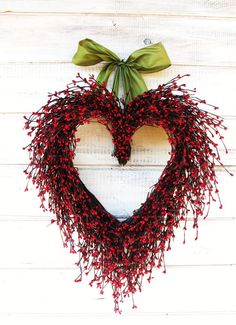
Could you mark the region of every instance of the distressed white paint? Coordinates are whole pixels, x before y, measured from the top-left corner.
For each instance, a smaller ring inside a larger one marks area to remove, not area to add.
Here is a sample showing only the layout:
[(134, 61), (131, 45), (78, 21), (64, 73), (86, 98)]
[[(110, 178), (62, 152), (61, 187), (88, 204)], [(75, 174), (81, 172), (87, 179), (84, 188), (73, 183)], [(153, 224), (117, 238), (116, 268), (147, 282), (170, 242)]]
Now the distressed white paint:
[[(105, 165), (118, 166), (117, 159), (112, 156), (114, 148), (111, 136), (104, 125), (92, 121), (91, 123), (78, 127), (76, 137), (80, 139), (76, 149), (75, 165)], [(132, 138), (132, 145), (131, 158), (127, 165), (132, 166), (145, 165), (149, 166), (156, 165), (165, 165), (170, 156), (171, 149), (169, 144), (167, 135), (162, 128), (156, 128), (149, 126), (145, 126), (136, 131)], [(28, 151), (21, 149), (30, 143), (31, 139), (27, 134), (27, 130), (23, 130), (25, 121), (22, 114), (5, 114), (0, 121), (0, 138), (4, 139), (8, 135), (9, 141), (2, 140), (0, 144), (0, 152), (2, 153), (0, 157), (0, 164), (28, 164)], [(216, 136), (214, 139), (218, 144), (218, 148), (222, 161), (226, 165), (236, 165), (236, 145), (235, 141), (236, 135), (236, 119), (227, 117), (224, 121), (224, 125), (228, 127), (228, 131), (222, 130), (221, 134), (225, 137), (224, 141), (227, 145), (228, 152), (227, 154), (223, 144)], [(14, 131), (14, 137), (10, 137), (12, 128)], [(15, 151), (11, 149), (15, 147)]]
[[(138, 208), (142, 202), (146, 199), (147, 193), (151, 190), (151, 186), (157, 182), (162, 170), (165, 167), (157, 166), (122, 167), (90, 166), (84, 166), (79, 173), (86, 186), (99, 198), (106, 209), (117, 216), (126, 216), (131, 214), (133, 210)], [(1, 216), (5, 217), (9, 216), (11, 219), (14, 215), (17, 221), (18, 217), (27, 216), (34, 220), (34, 216), (40, 216), (44, 213), (39, 209), (40, 201), (37, 196), (38, 192), (34, 189), (32, 185), (29, 186), (29, 191), (25, 193), (26, 182), (24, 172), (25, 166), (5, 165), (0, 167), (1, 198)], [(236, 186), (235, 178), (231, 176), (222, 168), (217, 168), (217, 174), (219, 182), (219, 188), (224, 208), (223, 210), (219, 210), (219, 203), (212, 204), (209, 218), (218, 219), (223, 221), (236, 216), (231, 207), (235, 197)], [(230, 167), (228, 170), (236, 174), (236, 167)], [(14, 197), (14, 205), (11, 203)]]
[[(42, 218), (37, 220), (32, 219), (30, 220), (20, 218), (0, 220), (0, 244), (2, 248), (9, 240), (9, 231), (12, 235), (12, 245), (8, 245), (8, 250), (3, 251), (1, 255), (0, 266), (3, 269), (54, 269), (77, 270), (77, 267), (73, 264), (77, 261), (76, 256), (68, 253), (69, 249), (63, 249), (62, 243), (59, 230), (55, 224), (50, 225), (50, 217), (46, 220)], [(232, 255), (232, 252), (227, 248), (231, 245), (236, 248), (236, 219), (231, 219), (224, 223), (217, 221), (210, 218), (200, 222), (199, 236), (199, 240), (195, 242), (195, 231), (192, 227), (193, 223), (190, 219), (186, 236), (186, 245), (183, 244), (183, 223), (176, 231), (176, 236), (171, 246), (172, 250), (166, 253), (166, 262), (168, 267), (175, 268), (187, 266), (206, 266), (217, 265), (236, 264), (236, 253)], [(227, 232), (227, 238), (223, 241), (219, 240), (219, 232)], [(29, 233), (28, 224), (30, 224), (31, 233)], [(16, 256), (13, 260), (9, 256)], [(211, 240), (209, 240), (209, 232), (211, 235)], [(31, 249), (27, 248), (30, 244)]]
[[(82, 283), (76, 284), (71, 280), (76, 277), (76, 270), (47, 269), (25, 270), (19, 270), (12, 269), (0, 271), (4, 280), (0, 289), (7, 293), (1, 301), (1, 309), (6, 313), (12, 313), (12, 305), (14, 305), (14, 313), (25, 314), (30, 311), (31, 315), (40, 313), (48, 315), (48, 322), (50, 319), (50, 315), (67, 316), (68, 322), (71, 316), (92, 316), (99, 321), (99, 316), (109, 316), (113, 319), (118, 319), (118, 315), (112, 316), (113, 302), (110, 298), (111, 291), (108, 287), (102, 300), (98, 300), (100, 297), (96, 289), (88, 287), (88, 281), (86, 277)], [(168, 268), (167, 274), (163, 274), (160, 270), (153, 273), (155, 277), (152, 281), (150, 285), (144, 283), (144, 288), (141, 294), (137, 292), (135, 302), (140, 306), (137, 311), (138, 315), (143, 313), (144, 321), (149, 316), (155, 316), (158, 321), (158, 315), (163, 315), (164, 313), (188, 315), (207, 312), (231, 312), (235, 310), (235, 299), (236, 283), (234, 280), (236, 267), (226, 266), (207, 266), (205, 267), (190, 267)], [(127, 301), (123, 306), (124, 315), (132, 317), (136, 313), (131, 310), (132, 303), (128, 298)]]
[(235, 32), (236, 23), (234, 19), (221, 18), (219, 24), (219, 19), (215, 18), (208, 19), (201, 17), (190, 18), (183, 16), (161, 16), (157, 18), (155, 15), (121, 15), (111, 14), (107, 15), (83, 14), (68, 15), (62, 14), (58, 15), (48, 14), (41, 15), (37, 14), (0, 14), (0, 45), (4, 44), (4, 51), (0, 51), (0, 62), (36, 62), (41, 61), (46, 62), (50, 61), (55, 62), (61, 61), (70, 63), (72, 56), (76, 50), (78, 41), (86, 37), (93, 39), (114, 51), (122, 57), (126, 57), (133, 51), (144, 46), (144, 41), (148, 38), (153, 43), (163, 41), (173, 64), (189, 65), (236, 66), (235, 49), (236, 51)]
[[(162, 40), (174, 64), (168, 69), (157, 74), (144, 76), (149, 87), (154, 87), (159, 83), (165, 82), (178, 74), (190, 73), (191, 77), (184, 80), (189, 88), (197, 87), (199, 96), (222, 108), (217, 112), (226, 117), (225, 123), (230, 129), (224, 133), (229, 154), (225, 156), (222, 150), (222, 159), (231, 172), (236, 173), (235, 69), (235, 1), (188, 0), (172, 1), (149, 0), (145, 1), (121, 0), (81, 1), (25, 0), (0, 1), (0, 91), (0, 248), (0, 324), (12, 325), (17, 323), (32, 324), (77, 324), (81, 322), (108, 324), (147, 322), (168, 324), (236, 324), (236, 296), (235, 277), (236, 265), (235, 242), (236, 234), (234, 205), (236, 186), (235, 177), (230, 177), (221, 167), (217, 167), (219, 186), (224, 208), (220, 210), (217, 203), (213, 205), (209, 217), (199, 224), (199, 240), (195, 241), (190, 217), (187, 233), (187, 244), (183, 246), (183, 230), (178, 228), (171, 252), (166, 253), (167, 276), (158, 269), (150, 286), (145, 283), (143, 293), (136, 296), (137, 310), (132, 311), (128, 302), (123, 306), (124, 314), (120, 317), (112, 313), (113, 303), (108, 288), (102, 300), (97, 290), (89, 287), (86, 280), (77, 286), (73, 281), (77, 274), (75, 266), (76, 257), (63, 248), (59, 232), (55, 224), (49, 227), (52, 215), (42, 212), (36, 190), (30, 185), (30, 192), (24, 192), (26, 183), (23, 171), (27, 163), (27, 154), (20, 149), (29, 141), (23, 129), (23, 115), (37, 109), (46, 102), (47, 92), (62, 89), (79, 71), (85, 76), (98, 73), (100, 66), (84, 68), (74, 66), (70, 63), (79, 39), (90, 37), (110, 48), (124, 58), (150, 40), (154, 43)], [(151, 185), (156, 182), (168, 158), (169, 144), (162, 130), (148, 127), (140, 129), (133, 138), (132, 157), (127, 167), (120, 168), (111, 154), (113, 149), (112, 141), (103, 126), (92, 123), (80, 128), (77, 134), (81, 139), (79, 150), (74, 163), (80, 167), (80, 174), (85, 183), (98, 197), (109, 211), (118, 216), (132, 213), (146, 197)]]
[[(32, 112), (32, 110), (36, 110), (46, 103), (48, 92), (65, 89), (66, 84), (76, 77), (77, 72), (86, 77), (90, 74), (97, 75), (102, 65), (98, 65), (91, 67), (82, 67), (76, 66), (70, 63), (30, 63), (0, 64), (0, 87), (1, 91), (0, 102), (0, 112)], [(228, 67), (192, 66), (182, 66), (174, 65), (170, 68), (157, 73), (149, 74), (145, 74), (144, 78), (150, 88), (155, 88), (158, 84), (167, 82), (178, 74), (184, 75), (189, 74), (191, 75), (182, 79), (188, 88), (193, 89), (196, 87), (198, 96), (203, 99), (207, 99), (208, 103), (216, 105), (220, 107), (219, 114), (224, 115), (235, 115), (235, 104), (231, 96), (235, 91), (235, 83), (233, 82), (236, 74), (236, 68)], [(14, 88), (14, 96), (11, 95)]]
[(106, 0), (100, 0), (98, 5), (95, 1), (71, 0), (62, 1), (48, 0), (40, 0), (40, 6), (38, 0), (10, 0), (12, 1), (2, 0), (0, 4), (0, 12), (8, 12), (12, 11), (19, 12), (50, 12), (73, 13), (102, 13), (131, 14), (129, 13), (142, 14), (171, 15), (211, 16), (224, 17), (234, 17), (236, 13), (236, 4), (234, 0), (178, 0), (178, 2), (171, 0), (148, 0), (144, 1), (128, 0), (120, 0), (116, 1)]

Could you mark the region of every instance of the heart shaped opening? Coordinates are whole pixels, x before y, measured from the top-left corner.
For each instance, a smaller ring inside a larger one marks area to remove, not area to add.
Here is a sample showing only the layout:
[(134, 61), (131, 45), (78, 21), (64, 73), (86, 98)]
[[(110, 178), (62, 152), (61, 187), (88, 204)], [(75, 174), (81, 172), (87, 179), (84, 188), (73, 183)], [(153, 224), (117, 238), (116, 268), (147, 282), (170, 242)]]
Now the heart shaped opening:
[(114, 151), (114, 145), (110, 134), (104, 125), (96, 122), (93, 122), (79, 127), (75, 137), (80, 139), (75, 152), (74, 164), (77, 168), (81, 179), (86, 186), (97, 198), (101, 203), (105, 209), (119, 220), (123, 221), (132, 215), (134, 210), (138, 209), (142, 203), (146, 200), (148, 194), (151, 190), (153, 185), (157, 183), (170, 157), (171, 146), (168, 140), (168, 136), (163, 128), (159, 127), (143, 126), (133, 135), (131, 143), (131, 158), (125, 166), (120, 166), (116, 157), (112, 154)]
[[(25, 128), (29, 130), (28, 135), (36, 134), (31, 143), (26, 147), (30, 156), (30, 163), (25, 172), (27, 176), (39, 190), (39, 196), (42, 202), (41, 207), (45, 209), (44, 201), (49, 192), (48, 208), (56, 215), (56, 221), (60, 229), (65, 247), (69, 245), (71, 254), (79, 253), (78, 265), (80, 272), (75, 281), (80, 282), (85, 274), (94, 273), (90, 285), (95, 282), (102, 293), (108, 282), (112, 286), (115, 305), (115, 310), (119, 312), (119, 301), (141, 289), (143, 277), (147, 275), (151, 281), (153, 268), (163, 266), (165, 271), (165, 251), (169, 249), (176, 230), (184, 220), (185, 229), (189, 214), (193, 219), (193, 226), (196, 230), (196, 240), (198, 236), (198, 225), (199, 217), (207, 217), (210, 205), (217, 195), (220, 203), (215, 168), (216, 161), (222, 166), (216, 144), (211, 137), (223, 138), (220, 132), (224, 128), (223, 119), (216, 115), (199, 109), (198, 104), (203, 102), (193, 92), (176, 83), (182, 76), (178, 76), (167, 83), (145, 93), (122, 108), (121, 102), (103, 86), (98, 88), (96, 82), (84, 87), (76, 86), (76, 80), (64, 91), (57, 93), (37, 112), (32, 114), (27, 120)], [(81, 140), (74, 163), (78, 165), (79, 175), (73, 165), (76, 126), (95, 118), (109, 127), (110, 136), (103, 126), (103, 136), (96, 134), (99, 126), (94, 124), (80, 129), (77, 135)], [(169, 149), (168, 138), (164, 131), (157, 128), (144, 127), (134, 134), (138, 127), (145, 124), (154, 125), (163, 125), (168, 133), (171, 146), (171, 157), (168, 156)], [(131, 157), (129, 152), (131, 139), (133, 143)], [(90, 136), (84, 135), (90, 126)], [(83, 140), (87, 150), (83, 150)], [(114, 150), (115, 157), (110, 156)], [(146, 196), (151, 189), (151, 195)], [(181, 93), (175, 94), (176, 89)]]

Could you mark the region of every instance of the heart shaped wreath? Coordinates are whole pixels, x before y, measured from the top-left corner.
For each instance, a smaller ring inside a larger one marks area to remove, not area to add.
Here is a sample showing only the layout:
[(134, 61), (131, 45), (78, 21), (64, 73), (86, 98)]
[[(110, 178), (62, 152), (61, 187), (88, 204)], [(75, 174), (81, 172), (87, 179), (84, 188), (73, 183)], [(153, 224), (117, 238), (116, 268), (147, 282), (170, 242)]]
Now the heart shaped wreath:
[[(125, 80), (125, 70), (137, 75), (137, 66), (135, 71), (118, 59), (116, 78), (116, 91), (111, 92), (106, 88), (106, 84), (91, 77), (87, 80), (77, 75), (78, 79), (67, 86), (65, 90), (51, 94), (47, 104), (26, 119), (25, 128), (29, 130), (27, 135), (34, 136), (30, 144), (26, 147), (30, 156), (30, 163), (25, 171), (27, 178), (35, 184), (39, 191), (43, 209), (53, 212), (56, 216), (56, 222), (60, 228), (66, 246), (70, 245), (70, 252), (79, 255), (78, 266), (81, 272), (75, 281), (81, 281), (83, 273), (87, 274), (94, 270), (94, 276), (90, 283), (91, 285), (95, 282), (102, 293), (108, 283), (112, 285), (115, 310), (120, 312), (119, 303), (127, 296), (133, 296), (137, 289), (141, 290), (143, 276), (147, 275), (150, 282), (153, 268), (163, 266), (165, 271), (164, 252), (170, 249), (171, 241), (175, 236), (174, 232), (182, 220), (186, 231), (187, 216), (191, 213), (197, 238), (199, 217), (207, 218), (211, 201), (216, 201), (215, 194), (219, 199), (215, 166), (215, 161), (222, 165), (216, 143), (212, 140), (215, 135), (223, 142), (220, 130), (227, 128), (222, 124), (223, 119), (214, 114), (199, 108), (199, 104), (207, 104), (195, 96), (195, 91), (187, 90), (184, 85), (178, 85), (181, 75), (166, 83), (148, 91), (133, 86), (131, 92), (135, 91), (128, 100), (120, 99), (116, 96), (120, 74), (123, 79), (123, 86), (129, 91), (129, 81), (134, 79), (130, 73)], [(77, 141), (75, 134), (78, 126), (88, 123), (92, 118), (106, 126), (110, 133), (114, 144), (114, 155), (118, 160), (119, 164), (124, 165), (130, 158), (132, 137), (139, 127), (146, 125), (165, 128), (171, 147), (171, 156), (158, 181), (153, 187), (146, 200), (129, 218), (122, 222), (108, 212), (93, 194), (89, 191), (81, 180), (78, 172), (73, 163)], [(74, 59), (82, 54), (88, 58), (88, 46), (93, 46), (93, 60), (88, 64), (95, 64), (103, 60), (109, 61), (109, 56), (103, 58), (107, 52), (115, 54), (92, 40), (82, 40)], [(157, 56), (156, 48), (162, 49), (161, 57), (163, 60), (163, 46), (159, 43), (140, 50), (142, 60), (144, 51), (151, 50)], [(114, 66), (114, 60), (103, 69), (102, 81), (107, 80)], [(165, 64), (158, 63), (156, 69), (160, 70), (170, 65), (167, 56)], [(100, 54), (99, 61), (94, 59), (94, 46), (99, 46), (100, 51), (96, 50)], [(101, 57), (101, 46), (106, 53)], [(76, 64), (87, 65), (83, 61)]]

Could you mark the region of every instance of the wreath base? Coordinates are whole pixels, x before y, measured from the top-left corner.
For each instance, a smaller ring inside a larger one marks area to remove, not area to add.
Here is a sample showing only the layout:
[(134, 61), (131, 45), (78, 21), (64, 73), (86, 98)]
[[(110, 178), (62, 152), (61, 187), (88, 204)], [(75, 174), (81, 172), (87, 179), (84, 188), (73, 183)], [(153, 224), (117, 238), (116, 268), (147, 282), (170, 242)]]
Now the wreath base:
[[(83, 274), (89, 274), (93, 269), (94, 275), (90, 285), (96, 284), (102, 294), (107, 284), (112, 284), (115, 312), (120, 312), (119, 304), (126, 296), (132, 296), (137, 290), (141, 291), (143, 277), (147, 275), (147, 280), (151, 281), (153, 268), (163, 266), (165, 271), (164, 253), (170, 249), (175, 230), (183, 220), (185, 232), (188, 215), (192, 217), (197, 239), (198, 235), (198, 217), (206, 218), (209, 212), (210, 204), (218, 198), (221, 207), (215, 171), (215, 163), (222, 165), (214, 136), (223, 141), (220, 131), (227, 129), (223, 124), (223, 119), (214, 114), (199, 108), (199, 104), (206, 105), (205, 101), (198, 99), (192, 91), (177, 83), (182, 77), (178, 76), (165, 84), (146, 92), (127, 104), (109, 92), (104, 84), (97, 83), (92, 77), (88, 80), (81, 78), (78, 74), (78, 80), (69, 84), (65, 90), (49, 95), (48, 103), (39, 110), (26, 119), (25, 128), (29, 130), (27, 134), (34, 137), (27, 147), (30, 157), (30, 163), (25, 172), (38, 189), (42, 209), (55, 213), (56, 219), (51, 222), (56, 222), (61, 231), (65, 246), (69, 246), (71, 253), (78, 254), (78, 266), (80, 273), (75, 282), (81, 281)], [(86, 188), (73, 164), (75, 149), (78, 141), (75, 137), (76, 128), (94, 118), (106, 126), (112, 137), (114, 145), (114, 154), (120, 164), (125, 165), (131, 154), (131, 139), (136, 130), (144, 125), (158, 126), (163, 127), (168, 135), (172, 150), (170, 158), (158, 181), (148, 195), (146, 200), (126, 221), (120, 222), (106, 210), (93, 194)], [(44, 206), (47, 200), (48, 207)]]

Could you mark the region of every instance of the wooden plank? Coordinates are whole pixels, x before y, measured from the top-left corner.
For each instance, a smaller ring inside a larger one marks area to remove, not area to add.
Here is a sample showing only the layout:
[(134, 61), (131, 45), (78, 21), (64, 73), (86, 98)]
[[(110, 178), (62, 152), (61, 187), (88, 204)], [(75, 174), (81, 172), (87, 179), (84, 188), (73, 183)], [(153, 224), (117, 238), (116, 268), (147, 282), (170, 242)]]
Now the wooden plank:
[[(138, 130), (134, 135), (132, 139), (132, 149), (130, 162), (128, 162), (128, 166), (137, 165), (166, 165), (166, 163), (170, 157), (171, 148), (169, 144), (168, 137), (164, 130), (165, 129), (146, 126)], [(76, 136), (82, 140), (78, 145), (76, 151), (75, 164), (90, 164), (91, 159), (91, 155), (98, 153), (98, 159), (92, 163), (102, 164), (106, 164), (107, 158), (111, 161), (111, 165), (117, 165), (116, 158), (111, 156), (113, 149), (113, 144), (110, 136), (104, 126), (100, 125), (97, 129), (98, 124), (93, 123), (88, 126), (84, 126), (78, 129)], [(236, 165), (236, 149), (234, 148), (235, 144), (236, 120), (228, 120), (224, 123), (229, 126), (228, 134), (224, 131), (225, 141), (229, 149), (229, 154), (225, 154), (225, 147), (219, 142), (219, 151), (223, 161), (227, 165)], [(82, 150), (84, 153), (83, 158), (79, 155)], [(97, 138), (101, 140), (95, 144)], [(89, 133), (84, 134), (85, 129)], [(107, 157), (103, 156), (104, 153)]]
[[(90, 191), (94, 193), (106, 209), (114, 215), (124, 217), (132, 214), (133, 210), (137, 209), (146, 199), (147, 194), (153, 185), (158, 181), (162, 168), (158, 167), (115, 167), (110, 167), (99, 168), (96, 166), (94, 167), (80, 168), (80, 176), (83, 181)], [(5, 217), (10, 216), (31, 216), (33, 221), (34, 216), (45, 215), (40, 208), (40, 201), (37, 195), (38, 193), (31, 184), (28, 192), (24, 192), (27, 182), (23, 172), (24, 166), (0, 166), (0, 180), (1, 186), (0, 190), (1, 204), (1, 215)], [(235, 199), (235, 177), (231, 177), (223, 170), (218, 167), (217, 172), (220, 194), (223, 205), (223, 210), (219, 208), (219, 203), (212, 204), (209, 217), (214, 219), (219, 218), (228, 218), (235, 217), (234, 210), (232, 210), (232, 203)], [(235, 168), (228, 168), (231, 172), (235, 173)], [(44, 213), (48, 216), (50, 214)]]
[[(7, 243), (7, 249), (2, 249), (0, 264), (0, 270), (9, 269), (57, 269), (61, 270), (66, 269), (76, 269), (75, 264), (78, 260), (77, 254), (69, 254), (69, 249), (64, 249), (59, 230), (55, 224), (49, 227), (50, 221), (41, 220), (41, 222), (33, 221), (7, 221), (7, 216), (4, 222), (0, 220), (0, 246), (5, 248)], [(186, 244), (183, 246), (183, 239), (184, 235), (183, 228), (184, 224), (182, 222), (180, 227), (175, 232), (176, 236), (174, 241), (171, 246), (171, 251), (166, 252), (165, 259), (167, 267), (187, 266), (226, 265), (236, 264), (236, 254), (235, 250), (236, 244), (236, 219), (222, 221), (208, 219), (199, 223), (199, 239), (195, 242), (195, 231), (192, 227), (192, 222), (188, 223), (186, 235)], [(13, 255), (15, 258), (8, 258)]]
[(63, 61), (70, 62), (77, 46), (77, 42), (85, 37), (92, 38), (110, 48), (112, 39), (112, 50), (122, 57), (126, 57), (135, 50), (143, 46), (148, 38), (152, 43), (163, 41), (173, 64), (189, 65), (236, 66), (235, 52), (236, 48), (235, 35), (231, 31), (235, 29), (236, 23), (233, 19), (219, 19), (194, 18), (175, 16), (161, 16), (157, 19), (155, 15), (110, 15), (82, 14), (63, 15), (12, 14), (2, 14), (0, 21), (1, 32), (0, 37), (0, 42), (5, 51), (0, 51), (0, 62), (27, 62), (50, 61), (54, 62)]
[[(0, 106), (0, 112), (29, 112), (39, 109), (47, 100), (47, 94), (56, 90), (64, 89), (67, 83), (74, 79), (79, 70), (82, 76), (87, 77), (91, 74), (98, 75), (101, 65), (86, 67), (79, 67), (69, 63), (19, 63), (17, 64), (0, 64), (0, 87), (1, 91)], [(236, 72), (236, 68), (230, 67), (213, 67), (191, 66), (179, 66), (173, 65), (169, 68), (158, 73), (143, 75), (149, 89), (156, 88), (159, 83), (165, 83), (179, 74), (183, 75), (188, 73), (192, 76), (181, 79), (186, 83), (188, 88), (192, 89), (196, 87), (198, 96), (208, 102), (216, 105), (220, 107), (219, 114), (228, 115), (235, 115), (234, 99), (235, 85), (234, 81)]]
[[(117, 166), (118, 162), (116, 158), (111, 155), (114, 149), (111, 137), (104, 125), (94, 122), (79, 127), (76, 136), (81, 140), (77, 146), (75, 159), (74, 161), (76, 165), (104, 165)], [(140, 166), (165, 165), (170, 156), (171, 149), (169, 143), (167, 135), (163, 129), (148, 126), (144, 126), (135, 133), (132, 139), (132, 148), (131, 157), (128, 166)], [(0, 139), (8, 139), (0, 142), (0, 164), (28, 164), (29, 161), (28, 152), (21, 149), (25, 146), (32, 140), (27, 136), (27, 132), (23, 129), (25, 121), (22, 114), (3, 114), (0, 120)], [(236, 119), (225, 119), (224, 124), (228, 127), (228, 131), (222, 131), (222, 135), (226, 137), (224, 140), (230, 153), (226, 154), (224, 146), (219, 139), (215, 138), (215, 140), (219, 145), (219, 150), (222, 161), (226, 165), (232, 166), (236, 164), (236, 149), (235, 145), (236, 131)]]
[[(134, 0), (108, 1), (81, 3), (69, 0), (56, 3), (51, 0), (33, 1), (22, 1), (12, 0), (10, 4), (1, 0), (0, 10), (35, 11), (35, 15), (0, 14), (0, 40), (4, 50), (0, 52), (0, 87), (3, 93), (0, 103), (0, 112), (10, 113), (0, 115), (0, 153), (0, 167), (1, 197), (0, 220), (0, 244), (3, 249), (0, 262), (0, 322), (5, 325), (19, 323), (30, 324), (65, 323), (76, 324), (80, 321), (94, 322), (95, 318), (106, 324), (122, 322), (129, 325), (131, 321), (158, 321), (165, 325), (175, 322), (183, 324), (216, 323), (235, 324), (236, 319), (235, 300), (236, 296), (235, 269), (235, 217), (232, 203), (235, 199), (235, 179), (227, 175), (223, 169), (217, 168), (224, 209), (219, 211), (218, 204), (213, 205), (209, 218), (200, 224), (200, 239), (195, 242), (190, 220), (187, 233), (187, 245), (182, 246), (183, 234), (182, 229), (178, 229), (176, 239), (166, 259), (168, 265), (166, 277), (160, 271), (154, 273), (155, 278), (150, 286), (144, 285), (143, 295), (137, 295), (138, 313), (131, 313), (132, 301), (125, 305), (123, 319), (114, 317), (110, 287), (102, 298), (95, 288), (91, 289), (86, 281), (77, 286), (73, 281), (78, 272), (73, 266), (76, 257), (62, 247), (59, 231), (54, 226), (48, 227), (51, 216), (37, 208), (40, 204), (35, 189), (24, 194), (25, 178), (23, 173), (24, 165), (15, 165), (27, 163), (27, 158), (20, 149), (25, 142), (21, 114), (11, 117), (11, 113), (29, 112), (45, 102), (47, 91), (57, 89), (73, 78), (78, 68), (69, 64), (78, 40), (88, 36), (109, 47), (111, 43), (121, 57), (125, 57), (132, 51), (152, 42), (163, 41), (175, 65), (157, 75), (146, 76), (149, 87), (157, 81), (173, 77), (173, 71), (185, 74), (187, 66), (194, 75), (193, 80), (205, 98), (223, 108), (219, 113), (230, 117), (229, 122), (230, 129), (225, 141), (230, 144), (230, 155), (221, 157), (227, 164), (235, 166), (235, 115), (234, 111), (235, 37), (232, 32), (235, 28), (235, 20), (222, 18), (235, 16), (236, 5), (234, 1), (181, 0), (175, 3), (148, 0), (134, 4)], [(158, 130), (142, 129), (133, 139), (133, 155), (129, 167), (118, 168), (116, 162), (110, 155), (112, 148), (111, 140), (102, 127), (93, 123), (77, 132), (81, 139), (81, 156), (76, 156), (75, 164), (83, 164), (80, 174), (85, 183), (98, 197), (107, 209), (117, 215), (128, 215), (144, 201), (151, 185), (156, 182), (167, 157), (168, 145), (165, 135)], [(96, 135), (105, 146), (94, 146)], [(89, 68), (83, 72), (98, 71), (99, 67)], [(24, 62), (12, 65), (5, 62)], [(14, 9), (3, 9), (2, 4)], [(46, 11), (52, 14), (37, 14)], [(213, 16), (206, 19), (200, 16)], [(136, 8), (132, 16), (132, 7)]]
[[(117, 315), (99, 315), (99, 322), (104, 325), (120, 325), (121, 320), (123, 325), (128, 325), (132, 319), (135, 324), (141, 322), (139, 321), (153, 323), (157, 322), (166, 325), (179, 324), (183, 325), (216, 324), (219, 322), (219, 324), (235, 325), (236, 316), (234, 311), (217, 311), (201, 312), (203, 311), (195, 312), (170, 312), (160, 313), (156, 312), (141, 313), (136, 310), (132, 313), (123, 313), (117, 317)], [(53, 313), (19, 313), (9, 312), (0, 314), (0, 320), (2, 324), (7, 325), (17, 324), (21, 323), (25, 325), (41, 325), (43, 321), (46, 324), (51, 324), (64, 325), (67, 320), (72, 325), (77, 325), (81, 322), (91, 325), (94, 321), (95, 316), (98, 321), (98, 315), (92, 315), (89, 313), (84, 315), (73, 313), (59, 313), (61, 312)]]
[[(103, 296), (101, 296), (96, 288), (89, 287), (88, 281), (85, 277), (83, 282), (78, 284), (72, 282), (76, 276), (77, 270), (2, 270), (0, 279), (1, 287), (0, 297), (1, 309), (1, 313), (29, 314), (33, 315), (38, 313), (52, 315), (57, 313), (63, 317), (63, 315), (73, 314), (81, 317), (90, 315), (94, 317), (105, 316), (114, 316), (113, 311), (113, 303), (111, 295), (111, 289), (107, 287)], [(163, 274), (160, 269), (153, 273), (154, 277), (150, 285), (144, 280), (142, 293), (137, 293), (135, 297), (135, 302), (138, 307), (137, 311), (139, 315), (143, 313), (147, 315), (154, 313), (154, 315), (165, 313), (177, 313), (188, 314), (205, 313), (209, 312), (213, 313), (235, 311), (235, 297), (236, 287), (235, 276), (236, 266), (223, 266), (215, 267), (193, 267), (169, 268), (167, 274)], [(132, 302), (130, 297), (122, 306), (123, 314), (129, 316), (134, 315), (132, 309)]]
[(112, 13), (121, 14), (128, 13), (139, 14), (176, 15), (210, 16), (227, 17), (232, 17), (236, 15), (236, 5), (234, 0), (225, 1), (227, 0), (208, 1), (202, 0), (179, 0), (178, 2), (174, 2), (171, 0), (161, 1), (163, 0), (146, 0), (145, 2), (132, 0), (123, 0), (119, 1), (115, 0), (105, 0), (99, 1), (99, 5), (96, 1), (76, 1), (72, 0), (60, 1), (59, 0), (55, 6), (55, 1), (51, 0), (40, 0), (40, 7), (37, 0), (29, 0), (25, 1), (19, 0), (10, 0), (12, 1), (2, 0), (0, 6), (0, 12), (7, 12), (11, 11), (20, 12), (58, 12), (77, 13)]

